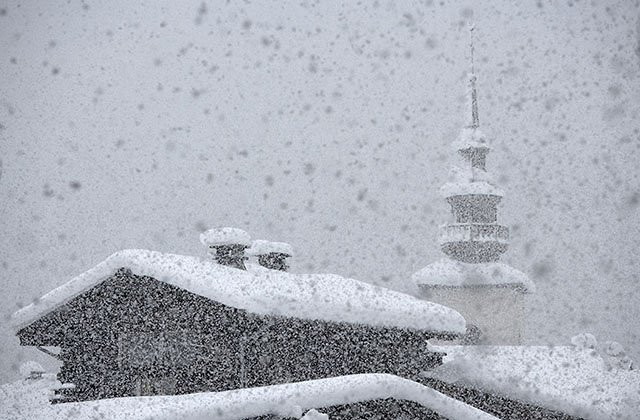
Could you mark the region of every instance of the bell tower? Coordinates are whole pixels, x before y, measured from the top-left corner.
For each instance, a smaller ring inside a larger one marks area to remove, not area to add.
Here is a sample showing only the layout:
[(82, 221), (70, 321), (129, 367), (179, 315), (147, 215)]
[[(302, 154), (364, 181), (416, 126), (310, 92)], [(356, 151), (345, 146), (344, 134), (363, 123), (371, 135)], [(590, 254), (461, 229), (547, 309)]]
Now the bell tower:
[(468, 325), (468, 332), (460, 341), (464, 344), (518, 345), (522, 343), (524, 320), (524, 295), (534, 290), (534, 286), (526, 274), (498, 261), (507, 250), (509, 239), (509, 227), (499, 223), (498, 208), (504, 193), (493, 184), (491, 175), (487, 170), (487, 156), (490, 150), (487, 139), (480, 129), (478, 106), (477, 79), (474, 66), (474, 27), (470, 26), (471, 65), (468, 80), (468, 103), (467, 120), (453, 146), (457, 164), (453, 166), (452, 179), (441, 187), (440, 191), (451, 208), (452, 219), (440, 227), (439, 244), (446, 257), (427, 266), (412, 275), (412, 279), (418, 287), (423, 298), (455, 309), (463, 315)]

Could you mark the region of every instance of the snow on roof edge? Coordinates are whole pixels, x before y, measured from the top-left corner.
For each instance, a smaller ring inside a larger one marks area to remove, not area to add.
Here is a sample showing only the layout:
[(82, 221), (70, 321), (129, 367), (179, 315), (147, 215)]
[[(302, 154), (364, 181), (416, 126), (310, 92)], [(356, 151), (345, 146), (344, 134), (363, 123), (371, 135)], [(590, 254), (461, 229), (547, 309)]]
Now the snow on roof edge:
[(447, 182), (441, 186), (439, 192), (444, 197), (449, 197), (461, 195), (493, 195), (499, 197), (503, 197), (505, 192), (501, 189), (485, 181), (460, 181), (458, 182)]
[(199, 237), (201, 243), (206, 246), (215, 246), (237, 244), (247, 246), (251, 246), (251, 239), (249, 234), (242, 229), (230, 227), (222, 227), (220, 228), (215, 228), (207, 230), (201, 233)]
[[(136, 274), (149, 276), (229, 306), (262, 315), (273, 315), (377, 326), (414, 329), (424, 331), (463, 334), (467, 328), (463, 316), (449, 307), (418, 299), (409, 295), (356, 280), (328, 274), (317, 274), (297, 275), (278, 271), (268, 270), (253, 273), (221, 265), (195, 257), (161, 253), (153, 251), (130, 249), (116, 252), (99, 264), (48, 293), (12, 315), (10, 324), (15, 332), (112, 276), (118, 268), (126, 267)], [(334, 300), (326, 301), (328, 295)]]
[(271, 253), (280, 253), (285, 254), (291, 257), (294, 257), (293, 248), (290, 244), (283, 242), (277, 242), (265, 240), (254, 240), (251, 245), (251, 247), (247, 250), (247, 254), (252, 255), (259, 255)]
[(443, 258), (422, 268), (411, 276), (411, 280), (417, 285), (440, 287), (495, 286), (521, 285), (526, 293), (534, 293), (536, 289), (535, 284), (525, 273), (501, 262), (478, 263), (474, 264), (455, 261), (449, 258)]
[(65, 404), (50, 404), (47, 397), (51, 389), (59, 385), (54, 375), (45, 375), (46, 379), (38, 381), (18, 381), (0, 386), (0, 406), (5, 405), (15, 418), (46, 418), (52, 420), (65, 420), (71, 417), (92, 418), (97, 417), (115, 420), (139, 420), (153, 418), (157, 420), (172, 420), (178, 418), (185, 420), (237, 420), (266, 415), (276, 415), (299, 418), (305, 411), (316, 408), (321, 411), (328, 407), (389, 398), (414, 402), (449, 418), (465, 420), (469, 419), (496, 420), (493, 416), (424, 385), (394, 375), (373, 373), (350, 375), (292, 383), (223, 391), (164, 396), (122, 397)]
[[(238, 390), (227, 392), (236, 396), (236, 406), (224, 412), (225, 419), (240, 419), (262, 415), (267, 411), (271, 414), (287, 416), (296, 416), (309, 409), (322, 409), (326, 407), (390, 398), (415, 402), (448, 418), (460, 419), (497, 420), (497, 418), (472, 406), (411, 380), (388, 374), (375, 373), (350, 375), (299, 382)], [(196, 414), (205, 417), (212, 411), (205, 403), (200, 406)], [(189, 395), (208, 397), (216, 397), (215, 393), (191, 394)], [(175, 413), (167, 413), (166, 419), (172, 419)], [(267, 407), (256, 407), (263, 405)]]

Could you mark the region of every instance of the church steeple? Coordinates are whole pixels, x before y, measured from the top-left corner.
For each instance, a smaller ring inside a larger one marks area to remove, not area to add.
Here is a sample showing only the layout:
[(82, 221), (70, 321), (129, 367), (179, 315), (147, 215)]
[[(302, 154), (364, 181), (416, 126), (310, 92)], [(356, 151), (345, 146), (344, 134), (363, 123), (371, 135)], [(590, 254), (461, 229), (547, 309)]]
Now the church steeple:
[(498, 207), (503, 195), (502, 191), (494, 185), (486, 166), (486, 158), (490, 150), (489, 143), (479, 128), (477, 79), (474, 58), (474, 26), (469, 26), (470, 68), (467, 80), (467, 104), (460, 133), (453, 145), (453, 152), (457, 161), (452, 172), (452, 179), (441, 187), (440, 191), (451, 207), (451, 220), (440, 227), (439, 242), (441, 250), (447, 257), (426, 266), (412, 275), (412, 280), (419, 288), (424, 299), (451, 307), (459, 311), (467, 321), (468, 331), (461, 344), (521, 345), (524, 319), (524, 294), (534, 290), (534, 285), (525, 274), (499, 261), (502, 254), (507, 250), (509, 238), (509, 228), (499, 223)]
[(502, 191), (494, 186), (486, 169), (486, 156), (490, 150), (486, 138), (479, 129), (478, 99), (474, 63), (474, 26), (470, 24), (470, 71), (468, 80), (469, 122), (464, 126), (458, 139), (454, 144), (456, 151), (462, 158), (462, 167), (454, 167), (454, 179), (443, 186), (441, 190), (451, 206), (454, 222), (446, 224), (441, 228), (440, 240), (442, 251), (454, 260), (471, 263), (478, 263), (496, 261), (507, 248), (509, 233), (508, 227), (498, 224), (497, 219), (498, 214), (497, 207), (502, 198)]

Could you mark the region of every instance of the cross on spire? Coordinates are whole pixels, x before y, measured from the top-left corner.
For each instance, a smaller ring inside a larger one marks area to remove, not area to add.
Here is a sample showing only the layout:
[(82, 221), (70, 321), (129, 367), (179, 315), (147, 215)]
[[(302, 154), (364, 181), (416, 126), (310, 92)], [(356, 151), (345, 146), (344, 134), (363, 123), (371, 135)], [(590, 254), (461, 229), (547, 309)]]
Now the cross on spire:
[(477, 97), (476, 82), (476, 78), (474, 66), (474, 40), (473, 36), (475, 28), (474, 24), (470, 23), (468, 26), (469, 30), (470, 44), (470, 64), (469, 85), (470, 93), (471, 117), (471, 121), (467, 128), (478, 128), (479, 126), (478, 102)]

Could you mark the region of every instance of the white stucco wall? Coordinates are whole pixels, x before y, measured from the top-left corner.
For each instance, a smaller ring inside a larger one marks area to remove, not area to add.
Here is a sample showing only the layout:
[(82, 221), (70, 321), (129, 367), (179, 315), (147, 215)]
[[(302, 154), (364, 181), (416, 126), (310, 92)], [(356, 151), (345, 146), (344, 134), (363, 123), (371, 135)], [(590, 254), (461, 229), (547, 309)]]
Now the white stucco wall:
[(444, 305), (454, 309), (463, 315), (468, 325), (473, 324), (480, 328), (482, 335), (478, 344), (505, 345), (522, 345), (524, 321), (524, 300), (525, 292), (517, 286), (473, 286), (451, 287), (420, 285), (421, 295), (423, 299)]

